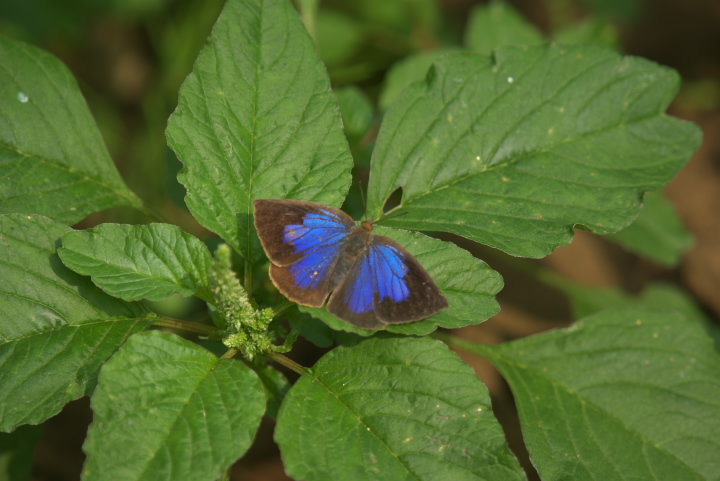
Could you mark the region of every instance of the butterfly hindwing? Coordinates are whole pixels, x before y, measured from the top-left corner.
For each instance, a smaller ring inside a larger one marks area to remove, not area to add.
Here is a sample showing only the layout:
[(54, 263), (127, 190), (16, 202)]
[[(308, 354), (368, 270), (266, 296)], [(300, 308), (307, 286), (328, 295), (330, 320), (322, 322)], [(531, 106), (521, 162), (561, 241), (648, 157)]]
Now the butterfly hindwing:
[(280, 291), (292, 301), (315, 307), (321, 307), (327, 297), (330, 287), (330, 278), (338, 259), (339, 252), (346, 238), (355, 225), (354, 221), (346, 214), (338, 209), (306, 201), (274, 200), (255, 200), (255, 223), (261, 243), (272, 264), (270, 272), (273, 282)]
[(328, 303), (327, 310), (337, 316), (361, 328), (378, 328), (390, 324), (416, 321), (429, 316), (448, 306), (446, 299), (419, 262), (403, 247), (392, 239), (382, 236), (373, 236), (367, 249), (356, 261), (344, 280), (335, 290)]

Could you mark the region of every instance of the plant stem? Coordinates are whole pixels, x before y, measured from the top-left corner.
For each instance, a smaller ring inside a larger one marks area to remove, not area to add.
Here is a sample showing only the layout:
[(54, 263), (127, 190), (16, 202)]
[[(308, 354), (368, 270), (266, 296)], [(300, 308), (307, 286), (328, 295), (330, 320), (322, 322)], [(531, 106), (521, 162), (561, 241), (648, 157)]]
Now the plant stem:
[(438, 332), (435, 332), (430, 336), (443, 342), (448, 346), (464, 350), (465, 351), (482, 357), (491, 360), (497, 357), (492, 350), (493, 347), (482, 344), (469, 341), (450, 335)]
[(270, 356), (272, 360), (284, 366), (301, 375), (306, 375), (310, 373), (309, 369), (302, 366), (291, 359), (281, 354), (277, 353), (271, 353)]
[(215, 332), (216, 328), (210, 325), (189, 321), (179, 320), (167, 318), (163, 318), (159, 319), (155, 319), (151, 322), (156, 326), (166, 327), (205, 335), (209, 335)]
[(231, 348), (222, 355), (220, 359), (231, 359), (236, 356), (239, 352), (239, 350)]
[(246, 258), (243, 262), (243, 286), (248, 297), (248, 298), (252, 297), (253, 281), (252, 262)]
[(317, 44), (316, 29), (315, 21), (317, 16), (318, 0), (297, 0), (302, 19), (310, 36), (315, 44)]
[(280, 316), (294, 305), (295, 304), (287, 300), (283, 300), (282, 303), (273, 310), (273, 317), (276, 318)]

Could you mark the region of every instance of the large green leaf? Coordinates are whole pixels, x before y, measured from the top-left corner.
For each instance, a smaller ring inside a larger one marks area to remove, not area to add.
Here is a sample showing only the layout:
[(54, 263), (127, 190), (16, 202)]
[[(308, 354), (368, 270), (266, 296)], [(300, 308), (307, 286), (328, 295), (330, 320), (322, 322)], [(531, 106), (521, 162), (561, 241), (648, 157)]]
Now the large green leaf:
[(679, 216), (673, 205), (663, 196), (662, 192), (651, 192), (645, 196), (643, 209), (635, 221), (628, 227), (608, 237), (630, 250), (669, 267), (678, 266), (682, 255), (694, 245), (694, 236), (685, 229)]
[(45, 215), (64, 223), (72, 224), (81, 220), (91, 213), (121, 205), (140, 207), (141, 202), (125, 185), (111, 160), (95, 123), (72, 75), (59, 60), (37, 48), (0, 36), (0, 132), (0, 213), (24, 213)]
[(119, 352), (103, 367), (91, 405), (94, 413), (94, 420), (83, 448), (88, 457), (82, 474), (84, 480), (112, 480), (117, 481), (156, 480), (214, 480), (249, 448), (265, 408), (265, 397), (262, 385), (255, 373), (241, 362), (230, 360), (221, 360), (203, 348), (173, 335), (154, 331), (133, 336)]
[(187, 296), (197, 294), (206, 300), (210, 300), (208, 275), (212, 260), (207, 247), (198, 239), (182, 231), (179, 227), (166, 224), (134, 225), (103, 224), (92, 229), (68, 233), (62, 237), (62, 247), (57, 251), (64, 264), (79, 274), (91, 276), (94, 283), (112, 296), (131, 301), (140, 299), (161, 300), (175, 293)]
[(534, 464), (544, 480), (576, 479), (589, 480), (718, 480), (720, 462), (720, 359), (706, 334), (696, 323), (674, 313), (637, 308), (606, 311), (587, 318), (571, 327), (480, 350), (495, 364), (510, 384), (517, 403), (526, 442)]
[(471, 369), (443, 345), (430, 338), (404, 338), (368, 339), (352, 347), (340, 347), (327, 354), (291, 388), (279, 413), (275, 437), (280, 446), (287, 473), (296, 479), (329, 480), (466, 480), (505, 481), (526, 479), (517, 462), (507, 447), (501, 427), (493, 415), (487, 390)]
[(205, 226), (217, 233), (244, 256), (253, 257), (260, 252), (259, 242), (253, 242), (252, 198), (298, 198), (336, 206), (340, 206), (351, 181), (350, 172), (352, 161), (343, 132), (338, 108), (324, 67), (291, 2), (284, 0), (229, 0), (180, 92), (178, 108), (170, 118), (167, 134), (170, 145), (185, 165), (178, 178), (187, 188), (186, 203), (197, 219)]
[(125, 340), (131, 334), (148, 327), (149, 312), (139, 304), (127, 303), (106, 295), (85, 278), (67, 269), (56, 255), (56, 247), (60, 237), (72, 229), (44, 217), (12, 214), (0, 216), (0, 371), (0, 430), (9, 431), (21, 424), (37, 424), (54, 415), (68, 402), (92, 392), (99, 368)]
[[(425, 335), (440, 327), (451, 329), (483, 322), (499, 311), (499, 306), (494, 296), (503, 288), (503, 282), (501, 276), (483, 261), (474, 257), (464, 250), (451, 243), (430, 238), (422, 234), (376, 226), (374, 233), (392, 238), (405, 247), (423, 266), (444, 294), (449, 304), (448, 308), (425, 320), (404, 324), (389, 325), (384, 330), (411, 335)], [(360, 329), (338, 319), (322, 308), (301, 307), (302, 310), (320, 319), (334, 329), (349, 331), (365, 336), (370, 335), (377, 331)]]
[(572, 239), (572, 227), (579, 223), (600, 234), (617, 231), (628, 225), (639, 210), (642, 192), (658, 189), (672, 178), (699, 145), (701, 134), (695, 125), (671, 118), (662, 113), (678, 88), (678, 74), (644, 59), (622, 56), (595, 46), (554, 46), (525, 48), (509, 47), (495, 49), (493, 58), (472, 54), (449, 55), (438, 60), (427, 80), (407, 88), (386, 113), (372, 160), (372, 174), (368, 188), (368, 208), (370, 216), (381, 217), (383, 205), (393, 191), (402, 187), (402, 202), (399, 208), (410, 214), (390, 220), (386, 224), (412, 229), (450, 231), (519, 256), (541, 257)]

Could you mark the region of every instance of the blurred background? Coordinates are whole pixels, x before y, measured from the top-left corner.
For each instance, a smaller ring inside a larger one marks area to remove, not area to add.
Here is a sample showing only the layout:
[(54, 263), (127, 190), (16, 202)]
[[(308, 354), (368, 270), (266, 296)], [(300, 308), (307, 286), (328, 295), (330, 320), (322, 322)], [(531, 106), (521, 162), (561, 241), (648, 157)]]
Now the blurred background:
[[(574, 242), (539, 261), (515, 259), (495, 250), (451, 238), (502, 273), (506, 285), (498, 297), (503, 310), (488, 322), (459, 330), (458, 335), (491, 345), (565, 325), (592, 311), (634, 295), (680, 302), (702, 319), (717, 342), (720, 307), (720, 81), (720, 3), (716, 0), (508, 0), (505, 4), (544, 39), (570, 42), (581, 37), (630, 55), (641, 56), (678, 70), (684, 81), (669, 113), (699, 124), (705, 134), (702, 147), (663, 193), (680, 218), (674, 256), (652, 258), (634, 253), (633, 245), (620, 238), (603, 238), (578, 229)], [(175, 177), (181, 165), (167, 146), (164, 133), (167, 119), (177, 105), (177, 94), (222, 7), (221, 0), (1, 0), (0, 5), (0, 34), (44, 48), (62, 60), (75, 75), (117, 166), (128, 185), (155, 211), (200, 239), (213, 236), (196, 223), (183, 204), (184, 190)], [(473, 43), (465, 34), (475, 12), (488, 2), (455, 0), (298, 0), (342, 104), (347, 135), (357, 163), (356, 177), (367, 180), (370, 153), (384, 110), (393, 98), (389, 79), (408, 58), (425, 57)], [(33, 479), (52, 481), (78, 480), (84, 458), (80, 448), (92, 416), (87, 398), (74, 402), (40, 429)], [(491, 389), (494, 409), (506, 429), (508, 440), (530, 474), (535, 477), (524, 450), (510, 391), (490, 363), (460, 353)], [(272, 436), (273, 422), (265, 420), (252, 450), (233, 468), (233, 479), (282, 480), (286, 479)], [(76, 227), (85, 228), (104, 222), (148, 223), (143, 214), (127, 209), (117, 209), (92, 215)], [(175, 316), (190, 319), (204, 316), (200, 306), (190, 301), (179, 301), (163, 307)], [(310, 366), (324, 351), (306, 342), (299, 342), (291, 357)], [(357, 213), (363, 209), (355, 184), (345, 209)]]

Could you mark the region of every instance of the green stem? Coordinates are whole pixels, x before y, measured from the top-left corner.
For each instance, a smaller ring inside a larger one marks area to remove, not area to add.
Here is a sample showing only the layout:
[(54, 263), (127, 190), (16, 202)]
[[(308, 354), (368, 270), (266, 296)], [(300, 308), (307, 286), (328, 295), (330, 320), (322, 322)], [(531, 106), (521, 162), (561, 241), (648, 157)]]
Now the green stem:
[(153, 319), (152, 324), (156, 326), (167, 327), (184, 331), (197, 333), (203, 335), (210, 335), (217, 331), (215, 327), (210, 325), (188, 321), (165, 318)]
[(252, 297), (253, 282), (252, 263), (247, 257), (243, 262), (244, 273), (243, 274), (243, 286), (248, 297)]
[(291, 359), (281, 354), (277, 353), (271, 353), (270, 356), (272, 360), (288, 368), (302, 376), (310, 373), (309, 369), (302, 366)]
[(240, 351), (232, 348), (227, 351), (221, 356), (221, 359), (231, 359), (235, 357)]
[(497, 357), (490, 346), (469, 341), (450, 335), (438, 332), (435, 332), (430, 336), (441, 341), (451, 347), (457, 348), (482, 357), (491, 360), (496, 357)]
[(277, 318), (285, 312), (295, 305), (295, 304), (290, 301), (286, 300), (284, 300), (280, 305), (273, 309), (273, 318)]
[(230, 481), (230, 468), (227, 468), (222, 474), (218, 481)]
[(315, 44), (317, 44), (316, 29), (316, 20), (319, 0), (297, 0), (298, 5), (301, 15), (303, 21), (310, 36)]
[(501, 261), (513, 268), (521, 271), (531, 276), (542, 283), (548, 286), (556, 289), (566, 295), (572, 294), (577, 283), (546, 267), (541, 264), (524, 259), (505, 256)]

